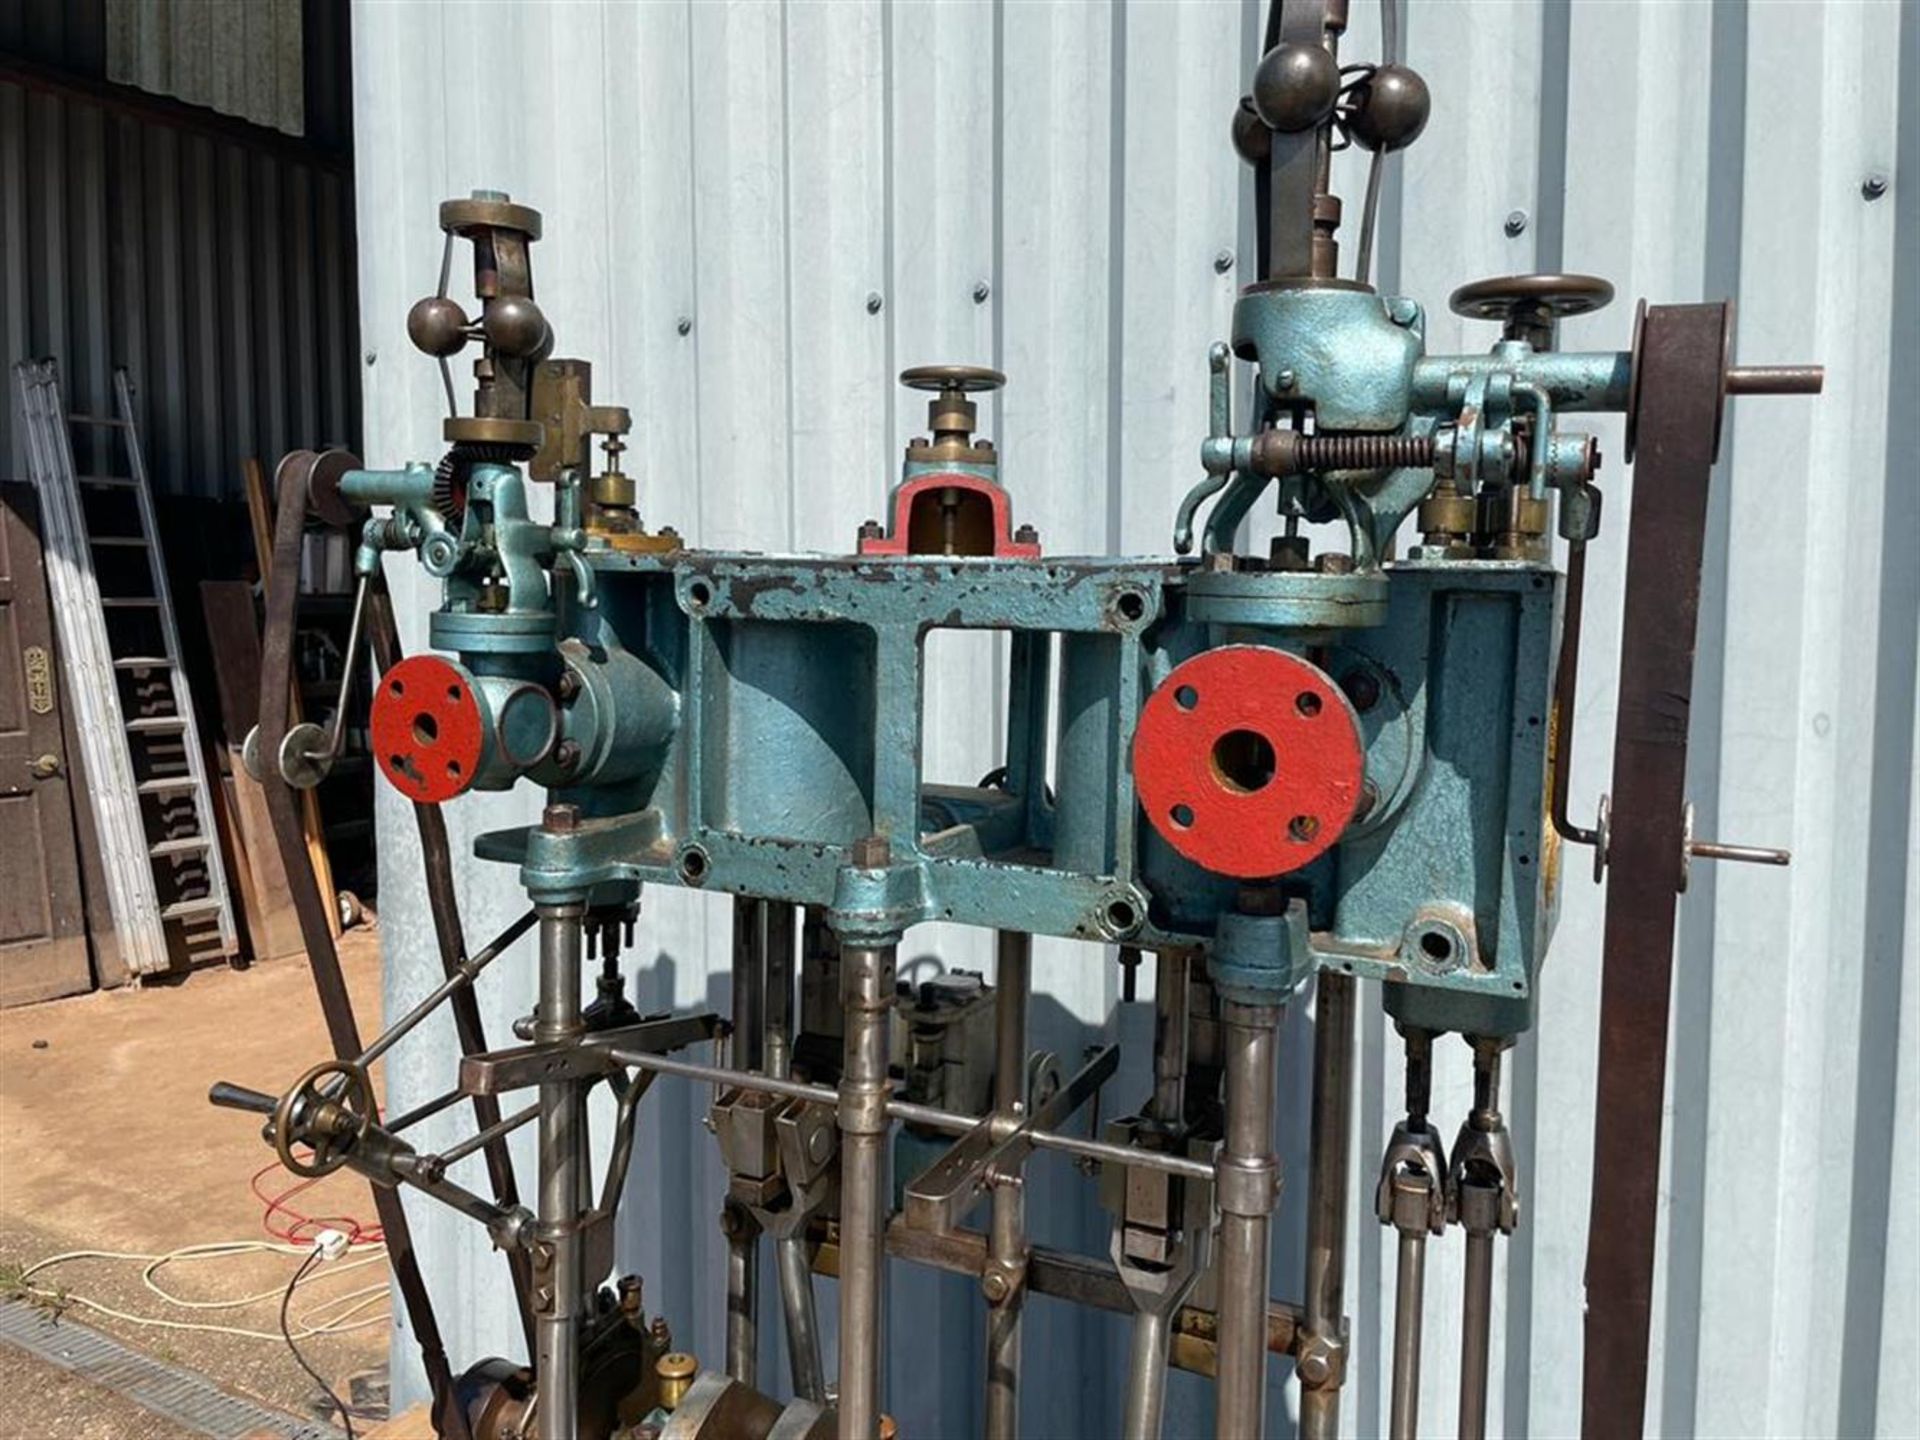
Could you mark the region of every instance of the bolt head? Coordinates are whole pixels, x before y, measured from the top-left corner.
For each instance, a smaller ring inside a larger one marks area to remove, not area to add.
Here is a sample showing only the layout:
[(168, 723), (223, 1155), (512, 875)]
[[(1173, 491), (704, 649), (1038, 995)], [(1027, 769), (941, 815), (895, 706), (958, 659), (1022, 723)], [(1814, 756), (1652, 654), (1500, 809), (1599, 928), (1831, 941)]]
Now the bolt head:
[(876, 834), (867, 836), (855, 841), (851, 851), (851, 862), (856, 869), (876, 869), (886, 867), (890, 862), (890, 842), (886, 836)]
[(880, 522), (873, 519), (869, 519), (861, 523), (858, 531), (859, 539), (876, 539), (881, 538), (884, 532)]
[(1234, 267), (1235, 257), (1233, 250), (1223, 249), (1216, 253), (1213, 263), (1213, 267), (1218, 274), (1226, 274)]
[(989, 299), (991, 294), (991, 286), (983, 280), (976, 283), (972, 291), (972, 298), (976, 304), (983, 303)]
[(1036, 527), (1030, 524), (1021, 524), (1015, 531), (1013, 537), (1016, 543), (1025, 544), (1033, 544), (1038, 542), (1039, 538)]
[(1529, 217), (1526, 211), (1519, 209), (1515, 209), (1506, 216), (1503, 226), (1504, 232), (1508, 237), (1516, 238), (1525, 232), (1529, 222)]
[(555, 763), (563, 769), (572, 769), (579, 763), (581, 752), (579, 744), (571, 739), (562, 741), (555, 748), (554, 755)]
[(1330, 1372), (1326, 1357), (1315, 1351), (1309, 1351), (1300, 1356), (1297, 1362), (1297, 1368), (1300, 1379), (1308, 1385), (1318, 1385), (1324, 1383)]
[(550, 804), (544, 809), (542, 823), (546, 831), (565, 833), (577, 830), (580, 820), (579, 806), (570, 803)]
[(1290, 369), (1283, 369), (1275, 377), (1275, 389), (1283, 392), (1293, 390), (1297, 382), (1297, 375)]
[(880, 292), (870, 292), (865, 301), (865, 308), (868, 314), (875, 315), (880, 313), (884, 304), (884, 300)]
[(1010, 1292), (1011, 1287), (1006, 1277), (998, 1271), (989, 1271), (982, 1276), (981, 1285), (983, 1294), (989, 1303), (998, 1304), (1005, 1300)]
[(1890, 183), (1886, 175), (1878, 172), (1868, 173), (1861, 184), (1861, 193), (1866, 200), (1877, 200), (1887, 193)]
[(689, 335), (693, 327), (692, 317), (682, 316), (676, 322), (676, 333), (683, 337)]

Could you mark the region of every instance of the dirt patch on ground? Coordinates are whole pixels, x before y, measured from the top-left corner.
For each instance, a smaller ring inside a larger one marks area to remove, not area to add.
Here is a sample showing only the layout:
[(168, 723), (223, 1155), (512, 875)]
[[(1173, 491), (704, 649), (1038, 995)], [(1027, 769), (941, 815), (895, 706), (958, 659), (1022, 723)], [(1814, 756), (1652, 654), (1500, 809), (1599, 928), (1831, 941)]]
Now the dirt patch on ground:
[[(252, 1117), (206, 1104), (207, 1087), (219, 1078), (276, 1094), (329, 1049), (306, 965), (286, 959), (245, 971), (201, 971), (178, 984), (104, 993), (0, 1012), (0, 1285), (46, 1256), (79, 1249), (155, 1254), (210, 1242), (264, 1239), (263, 1206), (248, 1182), (273, 1157)], [(88, 1260), (64, 1264), (33, 1279), (66, 1290), (70, 1315), (143, 1350), (200, 1372), (221, 1385), (297, 1413), (310, 1415), (314, 1388), (279, 1341), (135, 1324), (77, 1304), (74, 1295), (136, 1315), (273, 1332), (278, 1318), (275, 1298), (234, 1309), (187, 1311), (164, 1304), (142, 1284), (139, 1264)], [(170, 1266), (157, 1277), (180, 1295), (212, 1301), (284, 1287), (298, 1256), (249, 1255)], [(353, 1317), (372, 1324), (302, 1342), (303, 1353), (332, 1382), (380, 1366), (386, 1361), (388, 1304), (379, 1294)], [(106, 1394), (83, 1381), (68, 1381), (56, 1396), (43, 1393), (34, 1402), (68, 1406), (72, 1424), (17, 1430), (18, 1411), (0, 1417), (0, 1434), (173, 1436), (167, 1423), (86, 1429), (86, 1397)], [(340, 956), (365, 1034), (379, 1019), (378, 934), (363, 927), (344, 936)], [(341, 1172), (290, 1200), (304, 1215), (373, 1218), (366, 1183)], [(378, 1261), (301, 1291), (292, 1313), (330, 1294), (386, 1283), (386, 1266)], [(285, 1191), (294, 1179), (276, 1168), (259, 1182), (269, 1196)]]

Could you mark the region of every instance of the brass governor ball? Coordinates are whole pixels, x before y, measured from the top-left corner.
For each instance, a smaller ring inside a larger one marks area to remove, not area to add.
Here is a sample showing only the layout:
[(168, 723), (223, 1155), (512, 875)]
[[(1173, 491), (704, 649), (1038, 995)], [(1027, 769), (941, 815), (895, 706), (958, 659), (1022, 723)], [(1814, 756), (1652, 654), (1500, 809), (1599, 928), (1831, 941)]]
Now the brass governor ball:
[(1431, 95), (1423, 78), (1411, 68), (1396, 64), (1382, 65), (1354, 88), (1347, 125), (1354, 142), (1371, 151), (1392, 151), (1407, 147), (1422, 134), (1431, 112)]
[(1241, 159), (1252, 166), (1263, 163), (1271, 153), (1272, 131), (1255, 111), (1251, 95), (1243, 95), (1237, 104), (1231, 124), (1232, 142)]
[(483, 331), (489, 344), (501, 354), (516, 358), (536, 357), (551, 343), (551, 332), (541, 309), (531, 298), (507, 295), (496, 297), (488, 302), (482, 322)]
[(411, 341), (418, 349), (431, 356), (445, 358), (458, 352), (468, 341), (469, 322), (461, 306), (451, 299), (443, 296), (430, 296), (420, 300), (410, 309), (407, 319), (407, 332)]
[(1291, 134), (1320, 126), (1333, 112), (1339, 96), (1340, 80), (1338, 65), (1331, 54), (1320, 45), (1286, 41), (1269, 51), (1259, 64), (1253, 80), (1252, 100), (1259, 117), (1272, 129)]

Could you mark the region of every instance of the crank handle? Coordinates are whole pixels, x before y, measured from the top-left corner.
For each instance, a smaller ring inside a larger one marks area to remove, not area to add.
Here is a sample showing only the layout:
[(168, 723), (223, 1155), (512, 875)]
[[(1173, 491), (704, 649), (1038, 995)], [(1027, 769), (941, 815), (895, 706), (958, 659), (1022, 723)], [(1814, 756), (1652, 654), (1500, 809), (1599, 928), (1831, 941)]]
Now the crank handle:
[(274, 1115), (278, 1102), (276, 1097), (245, 1087), (221, 1081), (213, 1084), (208, 1094), (209, 1103), (218, 1107), (234, 1109), (267, 1116)]

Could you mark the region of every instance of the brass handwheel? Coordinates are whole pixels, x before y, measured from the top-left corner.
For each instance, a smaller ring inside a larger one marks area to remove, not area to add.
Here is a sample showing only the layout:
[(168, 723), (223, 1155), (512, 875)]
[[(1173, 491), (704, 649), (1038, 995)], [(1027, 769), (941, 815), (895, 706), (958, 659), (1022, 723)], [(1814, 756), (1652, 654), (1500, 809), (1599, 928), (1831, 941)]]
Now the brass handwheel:
[[(306, 1178), (318, 1178), (339, 1170), (372, 1123), (376, 1109), (371, 1081), (366, 1069), (352, 1061), (330, 1060), (313, 1067), (280, 1098), (273, 1117), (273, 1141), (279, 1161), (289, 1171)], [(311, 1154), (301, 1158), (294, 1146), (305, 1145)]]

